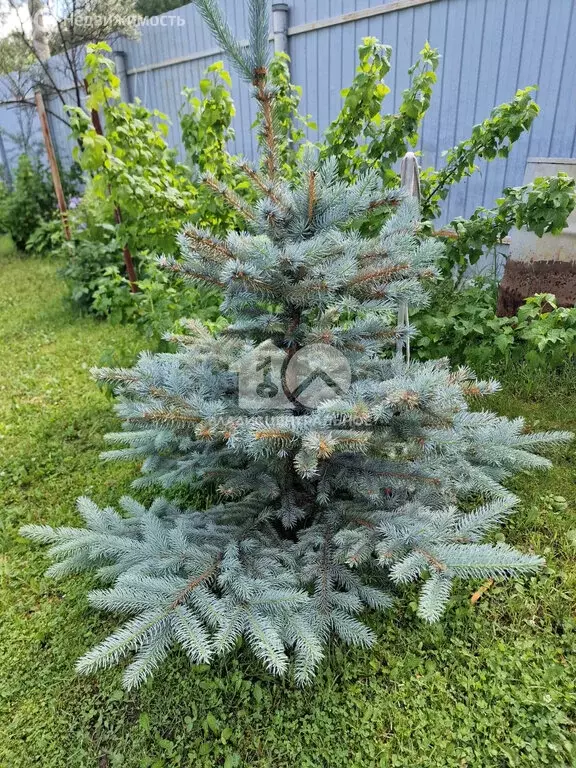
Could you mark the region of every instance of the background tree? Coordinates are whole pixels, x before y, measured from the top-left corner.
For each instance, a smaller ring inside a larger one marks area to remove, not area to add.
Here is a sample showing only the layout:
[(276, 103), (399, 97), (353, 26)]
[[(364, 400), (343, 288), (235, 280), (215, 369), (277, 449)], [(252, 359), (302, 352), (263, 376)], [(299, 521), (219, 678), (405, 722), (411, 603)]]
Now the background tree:
[[(121, 35), (131, 37), (136, 35), (139, 16), (133, 0), (64, 0), (55, 6), (45, 5), (42, 0), (29, 0), (27, 5), (19, 0), (3, 0), (15, 27), (11, 35), (0, 42), (0, 66), (5, 74), (0, 83), (0, 105), (25, 106), (35, 111), (34, 92), (41, 89), (47, 98), (56, 97), (63, 106), (71, 104), (80, 107), (83, 102), (83, 68), (86, 45)], [(70, 125), (66, 117), (53, 111), (51, 115), (56, 119)], [(17, 55), (10, 66), (10, 55), (15, 51)]]
[(187, 4), (185, 0), (137, 0), (135, 6), (138, 13), (145, 17), (153, 17), (174, 10)]
[[(436, 233), (433, 222), (441, 215), (441, 205), (454, 185), (478, 171), (478, 162), (507, 157), (520, 137), (530, 129), (540, 110), (533, 98), (535, 87), (529, 86), (519, 90), (509, 102), (496, 106), (485, 120), (473, 127), (471, 136), (447, 151), (443, 168), (425, 168), (421, 176), (422, 197), (422, 216), (427, 222), (427, 230), (445, 241), (445, 251), (440, 265), (444, 279), (453, 279), (457, 286), (470, 266), (477, 264), (483, 254), (501, 242), (514, 226), (524, 226), (539, 235), (559, 232), (566, 226), (568, 217), (576, 205), (575, 182), (564, 174), (539, 179), (537, 183), (505, 190), (493, 209), (479, 208), (468, 218), (459, 217)], [(383, 114), (384, 101), (391, 89), (385, 83), (390, 68), (392, 48), (369, 36), (359, 48), (359, 65), (352, 86), (344, 91), (344, 107), (328, 128), (320, 145), (324, 157), (337, 157), (341, 175), (352, 180), (368, 168), (374, 168), (380, 174), (384, 189), (398, 184), (397, 160), (418, 145), (420, 127), (431, 102), (440, 55), (426, 43), (414, 65), (410, 69), (411, 83), (403, 92), (397, 112)], [(362, 226), (364, 232), (377, 231), (386, 213), (372, 211)]]

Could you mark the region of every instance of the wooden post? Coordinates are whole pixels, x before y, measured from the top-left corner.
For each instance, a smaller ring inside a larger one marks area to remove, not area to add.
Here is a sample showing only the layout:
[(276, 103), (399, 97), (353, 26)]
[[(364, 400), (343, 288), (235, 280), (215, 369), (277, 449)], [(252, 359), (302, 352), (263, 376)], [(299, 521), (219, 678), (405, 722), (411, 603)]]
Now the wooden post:
[[(401, 186), (410, 196), (420, 201), (420, 182), (418, 165), (416, 155), (409, 151), (403, 158), (401, 166)], [(398, 327), (407, 329), (409, 325), (409, 311), (407, 302), (403, 302), (399, 305), (398, 314)], [(410, 364), (410, 340), (407, 336), (406, 339), (399, 339), (397, 343), (397, 352), (400, 356), (405, 352), (406, 363)]]
[(54, 189), (60, 212), (65, 236), (67, 240), (71, 240), (71, 235), (69, 226), (67, 206), (61, 182), (59, 170), (50, 133), (43, 97), (41, 91), (36, 91), (35, 96), (35, 101), (45, 145), (51, 173)]
[[(137, 275), (134, 265), (131, 252), (127, 244), (123, 245), (123, 257), (128, 278), (131, 292), (134, 293), (138, 292)], [(98, 135), (104, 135), (99, 114), (97, 110), (91, 109), (91, 119), (95, 130)], [(114, 201), (114, 210), (115, 220), (118, 225), (122, 223), (122, 214), (119, 206)], [(86, 93), (88, 93), (88, 82), (84, 80)]]

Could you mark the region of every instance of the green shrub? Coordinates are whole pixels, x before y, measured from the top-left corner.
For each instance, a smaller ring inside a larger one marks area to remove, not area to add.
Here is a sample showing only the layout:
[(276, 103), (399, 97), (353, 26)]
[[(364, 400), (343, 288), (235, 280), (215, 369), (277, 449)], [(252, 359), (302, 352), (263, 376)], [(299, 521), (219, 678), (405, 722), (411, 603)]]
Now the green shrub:
[(52, 217), (56, 208), (56, 202), (50, 178), (45, 168), (39, 164), (34, 162), (26, 155), (20, 155), (14, 179), (14, 189), (12, 193), (4, 194), (0, 199), (0, 220), (19, 250), (25, 250), (27, 240), (41, 222)]
[(68, 298), (78, 311), (117, 323), (132, 322), (142, 326), (147, 337), (157, 340), (183, 315), (197, 316), (208, 321), (217, 320), (220, 297), (216, 291), (201, 290), (187, 285), (181, 280), (169, 280), (168, 276), (157, 268), (155, 257), (145, 250), (135, 253), (136, 265), (139, 276), (137, 292), (131, 292), (129, 280), (124, 275), (122, 245), (118, 236), (118, 228), (105, 220), (111, 215), (111, 203), (100, 198), (89, 190), (78, 207), (70, 212), (70, 221), (73, 237), (69, 242), (62, 238), (56, 248), (55, 255), (65, 261), (60, 272), (68, 287)]
[(452, 277), (457, 285), (469, 267), (478, 263), (483, 254), (497, 246), (510, 232), (513, 227), (526, 229), (541, 237), (547, 233), (558, 234), (563, 230), (574, 207), (575, 195), (575, 181), (565, 173), (559, 172), (556, 176), (536, 178), (531, 184), (518, 187), (505, 188), (494, 209), (478, 208), (469, 219), (458, 217), (451, 222), (451, 227), (456, 236), (446, 238), (444, 254), (439, 264), (445, 277)]
[(0, 179), (0, 235), (9, 234), (8, 221), (8, 212), (7, 210), (8, 200), (10, 193), (5, 183)]
[[(122, 250), (115, 236), (114, 231), (110, 232), (104, 226), (100, 226), (101, 239), (89, 239), (77, 234), (71, 242), (64, 244), (60, 252), (65, 258), (65, 265), (60, 271), (68, 286), (70, 299), (81, 312), (94, 312), (94, 293), (101, 287), (102, 281), (106, 279), (108, 270), (122, 267)], [(95, 312), (101, 316), (107, 316), (110, 312)]]
[[(397, 161), (408, 151), (414, 150), (418, 142), (420, 127), (433, 98), (433, 90), (440, 58), (438, 52), (426, 43), (410, 71), (410, 86), (403, 91), (400, 105), (396, 113), (382, 114), (383, 102), (390, 89), (384, 80), (390, 70), (392, 49), (372, 37), (366, 37), (359, 49), (359, 66), (351, 87), (345, 90), (343, 108), (327, 130), (321, 147), (322, 155), (336, 157), (341, 177), (353, 179), (371, 167), (378, 171), (385, 188), (398, 186)], [(557, 232), (566, 226), (567, 220), (576, 203), (575, 182), (563, 173), (520, 187), (506, 190), (494, 209), (478, 208), (469, 219), (457, 218), (449, 224), (450, 236), (446, 240), (446, 251), (440, 265), (444, 278), (461, 277), (470, 265), (476, 264), (482, 254), (499, 242), (516, 226), (524, 226), (540, 236), (546, 232)], [(443, 167), (424, 169), (421, 179), (421, 198), (422, 216), (427, 222), (422, 229), (429, 234), (434, 229), (433, 222), (441, 213), (441, 204), (447, 197), (453, 185), (474, 174), (478, 169), (477, 160), (489, 161), (508, 157), (516, 141), (529, 130), (540, 109), (532, 97), (535, 87), (518, 90), (509, 102), (496, 106), (487, 118), (472, 128), (471, 136), (444, 153), (445, 159)], [(391, 211), (384, 207), (373, 210), (361, 227), (365, 234), (376, 233)]]
[(40, 222), (27, 240), (25, 246), (26, 251), (37, 256), (50, 258), (57, 254), (63, 249), (65, 240), (64, 230), (60, 216), (59, 216)]
[[(176, 235), (183, 223), (193, 214), (195, 190), (186, 167), (177, 162), (175, 151), (170, 149), (165, 140), (168, 130), (167, 117), (158, 111), (150, 111), (138, 101), (133, 104), (119, 103), (119, 81), (114, 73), (113, 64), (103, 54), (111, 50), (105, 43), (88, 47), (85, 69), (89, 92), (85, 109), (80, 107), (68, 108), (74, 135), (79, 145), (74, 152), (80, 165), (87, 175), (87, 189), (92, 196), (106, 202), (112, 201), (121, 211), (121, 220), (116, 222), (119, 241), (135, 254), (142, 250), (160, 253), (174, 250)], [(104, 118), (104, 135), (100, 135), (92, 124), (90, 110), (102, 111)], [(108, 222), (112, 223), (117, 219), (112, 208)]]
[(133, 322), (142, 326), (146, 335), (157, 341), (180, 317), (198, 317), (205, 321), (216, 321), (219, 315), (220, 295), (215, 291), (201, 290), (185, 284), (182, 280), (173, 280), (158, 269), (154, 259), (140, 260), (138, 266), (140, 277), (137, 292), (131, 292), (129, 280), (123, 274), (122, 248), (113, 237), (106, 242), (94, 243), (84, 239), (77, 239), (68, 249), (68, 258), (60, 273), (68, 285), (69, 297), (75, 307), (81, 311), (117, 323)]
[(8, 234), (0, 234), (0, 258), (2, 257), (9, 256), (15, 253), (16, 249), (15, 245), (10, 235)]
[[(149, 336), (157, 338), (178, 319), (187, 314), (213, 321), (217, 318), (220, 298), (217, 293), (186, 286), (182, 280), (171, 281), (155, 267), (156, 255), (174, 253), (177, 248), (177, 233), (187, 222), (210, 227), (223, 236), (243, 223), (236, 211), (201, 183), (201, 175), (208, 172), (232, 185), (235, 193), (249, 195), (251, 189), (226, 151), (226, 142), (232, 136), (231, 121), (235, 109), (228, 91), (230, 78), (220, 62), (210, 66), (200, 85), (200, 98), (191, 88), (185, 91), (187, 106), (181, 113), (184, 141), (192, 168), (177, 162), (175, 153), (166, 143), (168, 119), (157, 111), (151, 112), (140, 103), (128, 104), (119, 102), (118, 80), (112, 63), (106, 56), (108, 45), (90, 46), (86, 60), (86, 73), (90, 94), (87, 109), (100, 109), (104, 116), (104, 136), (94, 129), (88, 111), (78, 108), (70, 109), (74, 133), (83, 148), (76, 153), (81, 166), (89, 175), (82, 204), (71, 217), (74, 233), (70, 254), (62, 273), (68, 284), (71, 299), (81, 310), (118, 322), (133, 321), (144, 325)], [(132, 292), (124, 271), (122, 251), (125, 245), (130, 249), (138, 277), (136, 292)], [(121, 221), (116, 220), (114, 204), (121, 210)]]
[[(38, 255), (48, 255), (54, 248), (58, 248), (63, 237), (62, 227), (52, 183), (48, 170), (39, 162), (30, 158), (26, 155), (20, 155), (14, 179), (14, 188), (12, 192), (0, 181), (0, 233), (8, 233), (19, 250), (32, 252)], [(80, 178), (78, 167), (74, 163), (69, 170), (60, 173), (65, 197), (69, 198), (76, 194)]]
[(201, 181), (207, 173), (227, 185), (235, 194), (252, 199), (251, 190), (239, 168), (240, 161), (227, 153), (227, 143), (236, 136), (231, 124), (236, 110), (229, 90), (232, 85), (230, 74), (224, 69), (222, 62), (216, 62), (207, 68), (198, 88), (185, 88), (183, 92), (186, 101), (179, 113), (182, 137), (195, 186), (196, 199), (195, 210), (189, 220), (197, 225), (210, 228), (221, 235), (243, 226), (243, 221), (234, 208)]
[(422, 360), (449, 357), (454, 363), (470, 365), (479, 371), (512, 363), (524, 363), (529, 369), (545, 365), (548, 371), (562, 367), (564, 363), (576, 359), (576, 309), (558, 308), (554, 295), (542, 294), (528, 298), (515, 317), (496, 317), (497, 287), (495, 282), (477, 277), (462, 290), (455, 290), (449, 281), (445, 281), (433, 294), (435, 299), (427, 309), (417, 311), (412, 319), (419, 332), (412, 344), (415, 356)]

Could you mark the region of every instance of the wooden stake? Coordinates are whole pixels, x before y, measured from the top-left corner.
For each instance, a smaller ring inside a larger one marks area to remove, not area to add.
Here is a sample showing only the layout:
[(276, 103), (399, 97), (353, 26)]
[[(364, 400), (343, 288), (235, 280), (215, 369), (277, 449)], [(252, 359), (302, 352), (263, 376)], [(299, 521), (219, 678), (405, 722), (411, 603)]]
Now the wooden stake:
[(61, 182), (59, 170), (52, 141), (42, 93), (36, 90), (35, 97), (35, 101), (43, 136), (54, 188), (61, 216), (65, 236), (67, 240), (71, 240), (71, 235), (69, 226), (67, 206)]

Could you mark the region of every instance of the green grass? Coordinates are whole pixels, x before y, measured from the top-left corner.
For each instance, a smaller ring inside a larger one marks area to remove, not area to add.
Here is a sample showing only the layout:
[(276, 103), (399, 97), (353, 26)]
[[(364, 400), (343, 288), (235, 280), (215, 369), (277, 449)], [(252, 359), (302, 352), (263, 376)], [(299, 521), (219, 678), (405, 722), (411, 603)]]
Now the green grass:
[[(97, 614), (87, 606), (88, 576), (55, 582), (42, 576), (48, 562), (44, 551), (17, 536), (22, 523), (78, 524), (74, 503), (76, 496), (89, 493), (98, 503), (113, 503), (128, 487), (136, 467), (103, 465), (97, 457), (104, 445), (102, 434), (117, 427), (110, 403), (90, 379), (88, 370), (113, 348), (125, 355), (142, 345), (136, 331), (72, 317), (63, 306), (54, 264), (5, 257), (0, 263), (0, 323), (2, 375), (0, 382), (0, 527), (2, 546), (0, 593), (0, 757), (1, 768), (103, 768), (248, 766), (256, 768), (363, 768), (370, 766), (482, 768), (576, 765), (575, 731), (576, 687), (574, 596), (576, 584), (576, 450), (572, 447), (556, 452), (553, 472), (519, 476), (512, 485), (524, 502), (505, 532), (510, 542), (546, 555), (548, 568), (527, 580), (494, 585), (474, 607), (469, 596), (480, 584), (461, 584), (442, 623), (428, 628), (415, 617), (414, 594), (405, 594), (389, 614), (369, 618), (381, 639), (371, 652), (332, 647), (315, 684), (303, 691), (267, 676), (244, 649), (212, 668), (191, 666), (176, 652), (144, 689), (128, 695), (121, 690), (118, 668), (88, 679), (75, 676), (74, 661), (117, 623), (114, 618)], [(533, 425), (576, 429), (576, 391), (567, 381), (560, 396), (552, 390), (527, 393), (517, 380), (492, 403), (502, 414), (525, 414)]]

